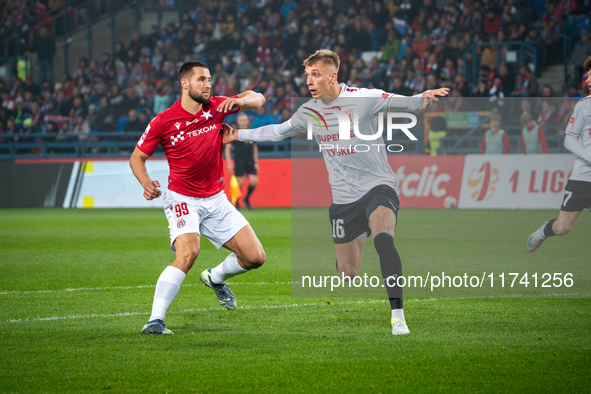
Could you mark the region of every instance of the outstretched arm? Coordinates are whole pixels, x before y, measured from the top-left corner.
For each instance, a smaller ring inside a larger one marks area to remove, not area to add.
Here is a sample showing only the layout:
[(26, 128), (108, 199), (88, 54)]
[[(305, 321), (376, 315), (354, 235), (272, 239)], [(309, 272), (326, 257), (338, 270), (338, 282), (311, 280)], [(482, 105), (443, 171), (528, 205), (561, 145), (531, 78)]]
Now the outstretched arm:
[(231, 112), (237, 110), (238, 108), (242, 111), (251, 110), (255, 110), (261, 107), (265, 103), (265, 99), (263, 95), (250, 90), (244, 92), (237, 95), (237, 98), (229, 98), (223, 101), (218, 107), (218, 112)]
[(422, 111), (426, 109), (431, 105), (433, 101), (438, 101), (438, 97), (448, 96), (449, 88), (437, 88), (439, 89), (429, 90), (419, 94), (411, 96), (406, 96), (395, 94), (383, 93), (388, 96), (381, 96), (388, 99), (384, 104), (380, 104), (380, 100), (368, 102), (370, 106), (369, 110), (377, 114), (377, 113), (386, 110), (395, 111), (399, 110), (410, 111)]
[(422, 93), (423, 101), (423, 105), (418, 109), (421, 111), (426, 109), (431, 105), (433, 101), (439, 101), (437, 97), (443, 97), (448, 95), (449, 93), (449, 89), (447, 88), (437, 88), (439, 89), (428, 90)]
[(298, 132), (293, 130), (289, 121), (289, 120), (279, 124), (269, 125), (253, 129), (243, 129), (239, 130), (231, 127), (224, 123), (222, 130), (223, 136), (223, 144), (236, 140), (245, 141), (263, 142), (268, 141), (275, 142), (284, 140), (296, 134)]
[(150, 157), (136, 147), (130, 159), (129, 163), (133, 173), (144, 189), (144, 193), (143, 194), (147, 201), (157, 198), (161, 195), (161, 191), (157, 188), (162, 187), (157, 180), (152, 181), (147, 172), (145, 161)]

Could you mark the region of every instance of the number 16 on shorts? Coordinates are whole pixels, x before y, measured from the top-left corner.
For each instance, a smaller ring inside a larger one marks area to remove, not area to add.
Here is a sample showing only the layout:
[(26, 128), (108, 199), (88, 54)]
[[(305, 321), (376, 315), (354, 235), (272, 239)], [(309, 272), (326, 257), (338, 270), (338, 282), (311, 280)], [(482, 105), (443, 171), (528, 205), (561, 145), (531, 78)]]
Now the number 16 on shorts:
[(332, 222), (332, 234), (333, 238), (338, 238), (340, 239), (345, 237), (345, 230), (343, 226), (344, 224), (344, 219), (333, 219)]

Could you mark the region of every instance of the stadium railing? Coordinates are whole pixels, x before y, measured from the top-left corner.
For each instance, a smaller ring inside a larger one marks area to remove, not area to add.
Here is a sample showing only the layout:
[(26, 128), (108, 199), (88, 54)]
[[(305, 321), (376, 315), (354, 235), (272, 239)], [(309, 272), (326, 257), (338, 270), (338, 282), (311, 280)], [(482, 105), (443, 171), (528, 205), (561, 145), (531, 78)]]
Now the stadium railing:
[[(469, 154), (480, 153), (480, 147), (483, 133), (487, 130), (479, 129), (478, 134), (445, 137), (440, 140), (441, 146), (438, 150), (443, 154)], [(548, 153), (570, 153), (564, 146), (564, 135), (557, 134), (555, 133), (564, 131), (564, 126), (560, 125), (545, 125), (544, 128), (548, 145)], [(507, 126), (503, 125), (502, 127), (508, 134), (509, 141), (511, 145), (510, 153), (522, 153), (521, 138), (521, 133), (522, 127), (517, 125), (511, 126)]]
[[(126, 158), (130, 156), (143, 132), (122, 132), (107, 132), (93, 133), (82, 136), (76, 133), (51, 134), (35, 133), (12, 135), (0, 135), (0, 160), (32, 159), (65, 158), (83, 159), (94, 158)], [(289, 139), (281, 142), (257, 143), (259, 150), (259, 158), (320, 157), (318, 144), (314, 140), (300, 139)], [(440, 154), (474, 154), (480, 152), (480, 144), (484, 130), (475, 135), (450, 136), (441, 139)], [(564, 146), (564, 136), (553, 133), (564, 130), (562, 126), (545, 126), (549, 153), (557, 153), (568, 152)], [(421, 141), (412, 141), (408, 139), (394, 139), (386, 141), (388, 145), (393, 144), (401, 144), (404, 148), (403, 154), (423, 154)], [(508, 132), (511, 145), (510, 153), (521, 153), (520, 126), (502, 126)], [(152, 157), (164, 157), (163, 149), (159, 147)]]
[[(121, 158), (129, 157), (134, 149), (137, 142), (141, 136), (143, 132), (115, 132), (95, 132), (87, 134), (69, 133), (33, 133), (10, 135), (0, 135), (0, 160), (9, 160), (38, 158), (42, 159), (53, 158)], [(291, 150), (291, 141), (287, 140), (276, 143), (257, 143), (259, 150), (259, 157), (264, 158), (274, 158), (289, 157)], [(164, 152), (160, 146), (153, 156), (158, 157), (164, 157)]]
[[(574, 47), (575, 43), (574, 39), (566, 35), (562, 34), (557, 34), (563, 41), (563, 56), (564, 78), (564, 85), (567, 86), (570, 81), (570, 77), (569, 68), (574, 71), (571, 65), (570, 66), (570, 61), (569, 57)], [(573, 83), (577, 83), (574, 80), (575, 77), (573, 72)]]

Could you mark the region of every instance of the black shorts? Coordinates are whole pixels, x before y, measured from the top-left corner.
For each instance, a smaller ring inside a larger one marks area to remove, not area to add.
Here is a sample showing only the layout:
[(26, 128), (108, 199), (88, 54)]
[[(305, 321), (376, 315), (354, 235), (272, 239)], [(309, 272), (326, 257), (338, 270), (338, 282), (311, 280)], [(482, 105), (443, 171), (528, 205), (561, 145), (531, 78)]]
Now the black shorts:
[(331, 204), (329, 211), (329, 216), (332, 228), (333, 240), (335, 244), (341, 244), (349, 242), (361, 237), (366, 237), (372, 234), (369, 225), (369, 216), (379, 206), (384, 206), (390, 208), (397, 217), (399, 208), (399, 199), (395, 190), (389, 186), (383, 185), (378, 185), (372, 189), (358, 201), (347, 204)]
[(257, 173), (254, 163), (254, 158), (243, 158), (238, 156), (234, 158), (235, 171), (234, 172), (235, 176), (243, 176), (244, 173), (249, 174), (256, 175)]
[(577, 212), (591, 208), (591, 182), (580, 181), (576, 180), (569, 180), (566, 186), (562, 204), (560, 210), (568, 212)]

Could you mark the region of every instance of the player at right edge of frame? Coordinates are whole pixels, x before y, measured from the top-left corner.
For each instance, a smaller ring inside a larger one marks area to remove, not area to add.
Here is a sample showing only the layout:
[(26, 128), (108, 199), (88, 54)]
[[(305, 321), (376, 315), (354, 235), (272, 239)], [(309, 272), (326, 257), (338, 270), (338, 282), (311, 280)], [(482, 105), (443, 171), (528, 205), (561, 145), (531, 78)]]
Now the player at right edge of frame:
[[(395, 230), (399, 206), (395, 175), (387, 162), (386, 149), (372, 149), (368, 151), (354, 152), (349, 147), (347, 155), (331, 154), (325, 149), (322, 153), (329, 174), (333, 203), (329, 209), (329, 218), (332, 224), (337, 268), (340, 276), (352, 278), (358, 274), (367, 237), (373, 233), (374, 246), (379, 256), (380, 266), (392, 311), (391, 325), (393, 335), (409, 334), (403, 309), (402, 288), (396, 285), (396, 279), (402, 275), (402, 263), (394, 242)], [(329, 50), (318, 50), (304, 61), (306, 83), (313, 98), (299, 109), (290, 119), (279, 125), (269, 125), (254, 129), (236, 130), (224, 124), (224, 142), (234, 139), (242, 141), (279, 141), (308, 131), (308, 120), (315, 116), (321, 118), (319, 123), (312, 123), (314, 138), (318, 141), (339, 131), (337, 111), (347, 116), (354, 111), (358, 116), (359, 129), (366, 135), (377, 133), (376, 115), (381, 112), (401, 110), (410, 111), (425, 110), (439, 96), (447, 96), (448, 88), (435, 89), (410, 97), (391, 94), (379, 89), (353, 88), (337, 82), (337, 78), (340, 61), (337, 54)], [(363, 141), (351, 132), (351, 140), (335, 141), (353, 145)], [(380, 136), (376, 140), (382, 147), (384, 139)]]
[[(533, 252), (549, 237), (568, 234), (572, 228), (582, 210), (591, 208), (591, 94), (577, 103), (566, 127), (564, 146), (575, 155), (572, 171), (566, 186), (558, 218), (547, 221), (528, 238), (526, 245), (528, 251)], [(591, 56), (586, 59), (583, 66), (588, 75), (586, 81), (587, 86), (591, 90)]]

